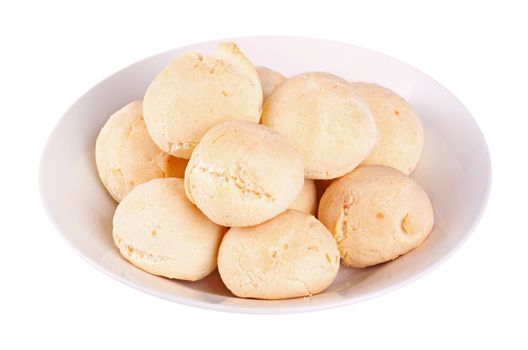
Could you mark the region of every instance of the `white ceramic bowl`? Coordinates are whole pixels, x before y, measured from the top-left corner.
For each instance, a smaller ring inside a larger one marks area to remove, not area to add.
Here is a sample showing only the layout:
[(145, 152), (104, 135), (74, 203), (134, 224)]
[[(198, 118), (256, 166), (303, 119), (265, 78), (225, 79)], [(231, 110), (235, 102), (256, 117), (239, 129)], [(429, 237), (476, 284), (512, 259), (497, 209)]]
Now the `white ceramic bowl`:
[(217, 42), (208, 42), (180, 48), (154, 56), (134, 64), (105, 79), (78, 99), (65, 114), (53, 131), (43, 153), (40, 174), (42, 200), (50, 218), (62, 235), (79, 254), (95, 267), (126, 284), (156, 296), (190, 305), (224, 311), (256, 313), (280, 313), (308, 311), (354, 303), (392, 290), (431, 270), (457, 249), (469, 235), (477, 223), (485, 207), (491, 183), (491, 170), (489, 154), (485, 141), (476, 123), (462, 103), (446, 89), (427, 75), (401, 62), (381, 54), (346, 44), (314, 39), (285, 37), (247, 37), (233, 39), (254, 64), (267, 66), (289, 76), (308, 71), (328, 71), (349, 80), (375, 82), (394, 90), (408, 100), (422, 117), (425, 129), (425, 144), (422, 159), (412, 175), (426, 190), (432, 200), (436, 220), (434, 230), (422, 246), (395, 261), (366, 269), (341, 268), (336, 280), (325, 292), (309, 298), (269, 301), (236, 298), (224, 287), (217, 272), (199, 282), (181, 282), (151, 275), (131, 265), (120, 256), (112, 241), (111, 222), (116, 204), (106, 192), (98, 179), (94, 158), (94, 147), (97, 134), (112, 113), (132, 100), (142, 98), (147, 87), (159, 71), (173, 58), (187, 51), (212, 53)]

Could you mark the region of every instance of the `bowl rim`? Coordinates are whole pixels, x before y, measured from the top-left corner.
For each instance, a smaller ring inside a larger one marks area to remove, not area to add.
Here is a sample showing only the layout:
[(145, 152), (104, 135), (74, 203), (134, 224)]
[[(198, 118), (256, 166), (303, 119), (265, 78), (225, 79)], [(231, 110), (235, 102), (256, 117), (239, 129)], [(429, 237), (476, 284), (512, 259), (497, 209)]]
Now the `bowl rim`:
[[(298, 36), (259, 35), (255, 36), (243, 36), (203, 41), (178, 47), (154, 54), (127, 65), (102, 79), (83, 93), (71, 104), (57, 121), (46, 139), (39, 159), (38, 172), (38, 184), (41, 203), (54, 230), (73, 251), (91, 266), (118, 281), (137, 290), (157, 297), (166, 300), (184, 305), (210, 310), (243, 314), (280, 314), (303, 313), (335, 308), (354, 304), (384, 295), (416, 281), (437, 268), (454, 255), (471, 236), (479, 224), (487, 206), (490, 195), (493, 175), (492, 170), (492, 163), (488, 145), (481, 129), (477, 122), (466, 106), (448, 89), (434, 78), (413, 66), (393, 57), (374, 50), (340, 41), (311, 37)], [(79, 101), (92, 91), (96, 89), (105, 81), (139, 63), (170, 52), (176, 49), (185, 49), (198, 45), (209, 44), (224, 41), (236, 41), (241, 39), (248, 40), (255, 39), (312, 40), (348, 46), (387, 58), (418, 72), (437, 84), (464, 108), (476, 128), (475, 129), (482, 142), (482, 152), (484, 165), (486, 169), (486, 179), (482, 202), (471, 225), (460, 240), (443, 256), (430, 264), (427, 268), (415, 274), (400, 280), (389, 286), (364, 295), (352, 298), (348, 298), (333, 302), (312, 305), (306, 304), (302, 306), (258, 307), (237, 306), (211, 303), (205, 301), (190, 299), (173, 295), (169, 296), (154, 289), (143, 286), (104, 268), (96, 261), (85, 256), (61, 230), (53, 216), (47, 199), (44, 187), (45, 160), (49, 154), (50, 142), (58, 130), (63, 119)]]

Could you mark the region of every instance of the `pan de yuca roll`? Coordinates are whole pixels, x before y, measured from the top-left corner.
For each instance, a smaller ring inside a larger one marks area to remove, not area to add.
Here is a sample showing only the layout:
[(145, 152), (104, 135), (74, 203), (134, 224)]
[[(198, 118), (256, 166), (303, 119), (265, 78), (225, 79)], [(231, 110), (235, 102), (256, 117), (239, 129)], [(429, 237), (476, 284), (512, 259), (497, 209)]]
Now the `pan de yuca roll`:
[(247, 298), (272, 299), (278, 299), (308, 296), (319, 293), (328, 287), (336, 277), (339, 267), (339, 253), (334, 239), (330, 233), (316, 218), (311, 215), (294, 210), (288, 210), (278, 216), (257, 226), (238, 228), (231, 228), (226, 234), (221, 244), (218, 259), (218, 269), (223, 282), (237, 296)]
[(426, 193), (416, 181), (397, 170), (386, 166), (373, 165), (369, 166), (361, 166), (352, 172), (333, 182), (326, 190), (320, 202), (318, 215), (319, 219), (332, 233), (336, 239), (343, 263), (348, 266), (357, 267), (364, 267), (392, 260), (419, 246), (427, 237), (432, 229), (434, 220), (432, 205)]
[(363, 98), (368, 104), (375, 120), (380, 137), (377, 143), (367, 158), (361, 163), (366, 165), (371, 164), (385, 165), (395, 168), (408, 175), (414, 170), (421, 156), (423, 145), (423, 127), (420, 118), (407, 101), (392, 91), (379, 85), (360, 82), (356, 82), (351, 84), (355, 92)]
[(123, 257), (136, 266), (150, 273), (170, 278), (194, 281), (202, 278), (208, 275), (216, 268), (218, 247), (226, 229), (210, 221), (193, 205), (187, 199), (184, 192), (183, 180), (174, 178), (152, 180), (136, 187), (121, 201), (116, 210), (113, 220), (113, 235), (114, 241)]
[(185, 173), (185, 187), (188, 198), (200, 208), (202, 212), (214, 222), (224, 226), (248, 226), (255, 225), (272, 218), (287, 209), (294, 201), (303, 187), (304, 181), (302, 160), (286, 138), (268, 127), (247, 121), (226, 121), (208, 131), (194, 150)]
[(287, 80), (276, 89), (266, 102), (263, 109), (262, 123), (269, 126), (288, 138), (299, 153), (305, 166), (305, 177), (313, 179), (330, 179), (339, 177), (351, 171), (367, 157), (377, 141), (378, 134), (375, 123), (367, 103), (353, 91), (349, 83), (334, 75), (327, 73), (314, 72), (298, 75)]
[(259, 123), (262, 103), (262, 90), (257, 72), (252, 64), (233, 43), (220, 43), (213, 58), (197, 53), (187, 53), (173, 60), (155, 79), (147, 89), (144, 99), (144, 111), (146, 125), (155, 143), (164, 151), (175, 156), (188, 159), (203, 135), (212, 127), (224, 121), (241, 119)]
[(105, 187), (114, 199), (119, 202), (131, 190), (137, 185), (155, 178), (172, 177), (178, 177), (183, 178), (187, 160), (171, 156), (165, 153), (156, 146), (147, 131), (143, 117), (142, 101), (133, 101), (114, 113), (102, 128), (96, 141), (95, 153), (98, 172), (100, 178)]

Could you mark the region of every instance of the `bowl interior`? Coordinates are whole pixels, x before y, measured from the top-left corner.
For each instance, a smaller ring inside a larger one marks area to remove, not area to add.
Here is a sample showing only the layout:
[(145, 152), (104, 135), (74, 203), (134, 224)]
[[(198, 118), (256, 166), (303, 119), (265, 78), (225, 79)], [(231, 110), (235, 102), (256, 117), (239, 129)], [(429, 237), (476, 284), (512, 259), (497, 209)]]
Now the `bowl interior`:
[(394, 90), (410, 102), (422, 118), (425, 130), (425, 144), (421, 161), (412, 175), (425, 189), (432, 200), (436, 220), (434, 230), (422, 246), (392, 262), (365, 269), (342, 268), (335, 282), (323, 293), (312, 297), (277, 301), (264, 301), (235, 298), (223, 285), (217, 272), (199, 282), (181, 282), (151, 275), (136, 268), (122, 258), (113, 244), (111, 233), (111, 221), (116, 204), (107, 193), (99, 181), (95, 167), (94, 150), (95, 138), (110, 114), (132, 100), (141, 99), (147, 87), (159, 71), (173, 58), (186, 51), (213, 52), (217, 42), (208, 42), (177, 49), (154, 56), (134, 64), (109, 77), (94, 87), (74, 103), (57, 125), (50, 137), (43, 154), (40, 173), (42, 199), (50, 217), (60, 232), (77, 252), (96, 267), (117, 279), (146, 292), (171, 300), (201, 307), (242, 312), (290, 312), (311, 310), (351, 303), (389, 290), (420, 275), (441, 261), (466, 239), (483, 211), (489, 190), (491, 178), (489, 153), (479, 128), (465, 107), (447, 90), (431, 78), (417, 70), (392, 58), (364, 49), (340, 43), (314, 39), (282, 37), (248, 37), (232, 39), (256, 65), (264, 65), (289, 76), (308, 71), (328, 71), (349, 80), (375, 82)]

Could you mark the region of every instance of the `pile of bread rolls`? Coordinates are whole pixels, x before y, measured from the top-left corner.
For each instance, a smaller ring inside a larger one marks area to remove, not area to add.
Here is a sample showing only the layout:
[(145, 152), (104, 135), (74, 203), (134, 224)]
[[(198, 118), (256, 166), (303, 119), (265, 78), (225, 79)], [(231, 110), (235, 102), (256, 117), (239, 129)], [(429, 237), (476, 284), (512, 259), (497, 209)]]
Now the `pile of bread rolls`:
[(363, 268), (392, 260), (419, 246), (433, 229), (433, 211), (429, 199), (419, 184), (408, 176), (419, 162), (423, 143), (423, 130), (419, 116), (405, 100), (390, 90), (371, 83), (349, 82), (330, 73), (310, 72), (287, 78), (267, 68), (254, 66), (234, 43), (220, 43), (213, 57), (193, 52), (175, 58), (150, 84), (142, 101), (133, 101), (111, 115), (96, 140), (96, 164), (102, 183), (118, 204), (113, 221), (113, 240), (124, 258), (144, 271), (168, 278), (195, 281), (206, 277), (218, 267), (222, 281), (235, 296), (248, 298), (275, 299), (309, 296), (325, 290), (335, 279), (341, 264), (354, 268)]

